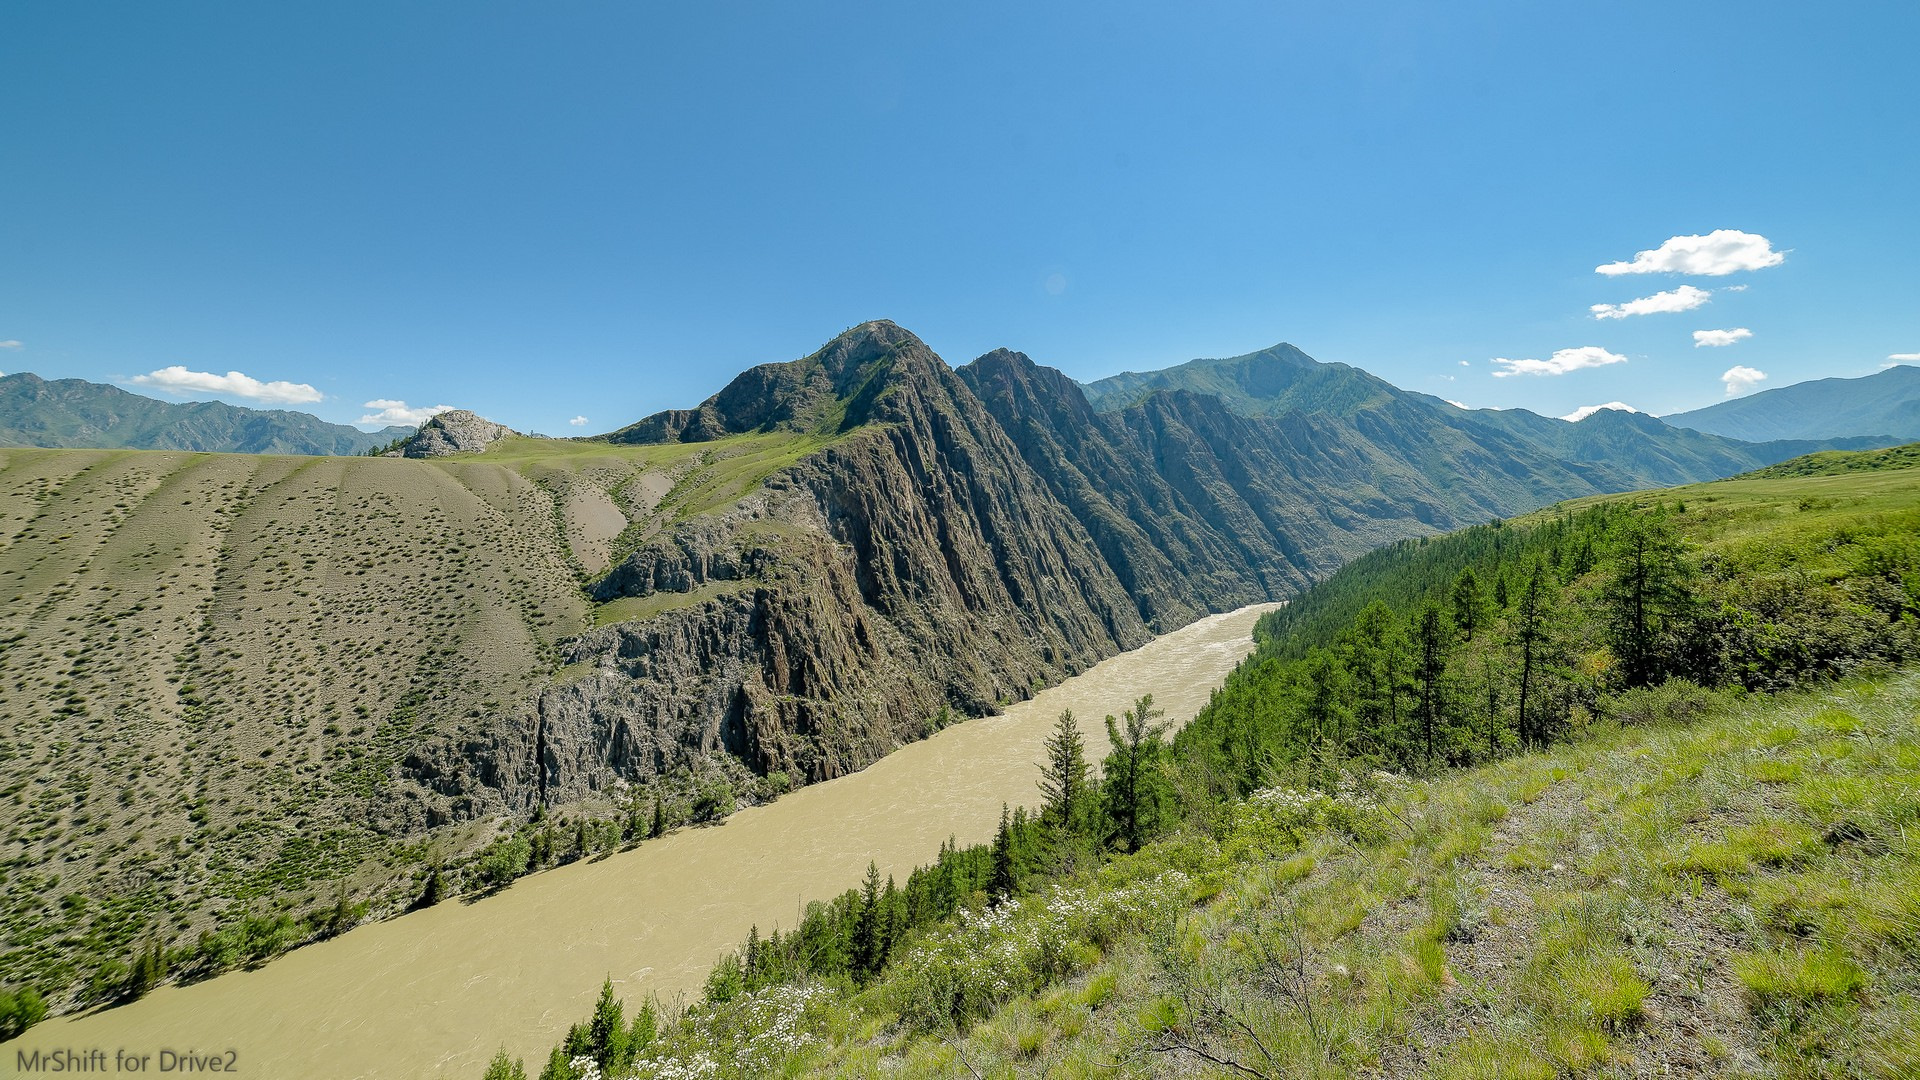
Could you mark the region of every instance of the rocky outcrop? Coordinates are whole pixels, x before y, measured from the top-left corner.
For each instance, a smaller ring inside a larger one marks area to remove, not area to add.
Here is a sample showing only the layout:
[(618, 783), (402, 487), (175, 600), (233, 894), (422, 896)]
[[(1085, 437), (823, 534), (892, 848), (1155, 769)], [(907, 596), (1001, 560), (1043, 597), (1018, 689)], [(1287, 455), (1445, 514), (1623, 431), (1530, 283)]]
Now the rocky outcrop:
[(489, 788), (513, 806), (566, 801), (728, 757), (761, 774), (783, 771), (796, 781), (816, 781), (861, 768), (897, 746), (930, 733), (942, 714), (983, 715), (1151, 636), (1132, 598), (1077, 517), (1051, 495), (998, 424), (947, 365), (916, 338), (889, 322), (857, 327), (804, 360), (754, 369), (698, 409), (654, 416), (616, 437), (697, 441), (743, 431), (790, 430), (837, 436), (725, 509), (683, 521), (634, 551), (591, 587), (597, 601), (679, 594), (706, 598), (646, 619), (599, 628), (566, 643), (563, 661), (577, 674), (493, 723), (476, 746), (425, 748), (408, 764), (411, 776), (449, 795)]
[(1102, 412), (1070, 378), (1002, 349), (954, 371), (908, 331), (878, 321), (848, 331), (808, 358), (752, 368), (696, 408), (657, 413), (608, 437), (616, 443), (716, 443), (703, 459), (724, 460), (730, 435), (790, 432), (799, 451), (731, 503), (643, 529), (589, 591), (594, 601), (643, 613), (562, 643), (563, 678), (460, 737), (416, 749), (402, 772), (464, 810), (571, 802), (632, 783), (703, 770), (817, 781), (857, 769), (933, 728), (941, 714), (978, 715), (1206, 613), (1291, 594), (1375, 545), (1530, 509), (1556, 499), (1633, 487), (1640, 473), (1686, 464), (1678, 452), (1597, 462), (1563, 460), (1517, 420), (1486, 420), (1285, 349), (1184, 373), (1230, 392), (1234, 403), (1175, 384), (1110, 387)]
[(489, 421), (468, 410), (454, 410), (438, 414), (431, 418), (397, 450), (385, 455), (415, 458), (426, 458), (480, 452), (501, 438), (517, 433), (506, 426)]

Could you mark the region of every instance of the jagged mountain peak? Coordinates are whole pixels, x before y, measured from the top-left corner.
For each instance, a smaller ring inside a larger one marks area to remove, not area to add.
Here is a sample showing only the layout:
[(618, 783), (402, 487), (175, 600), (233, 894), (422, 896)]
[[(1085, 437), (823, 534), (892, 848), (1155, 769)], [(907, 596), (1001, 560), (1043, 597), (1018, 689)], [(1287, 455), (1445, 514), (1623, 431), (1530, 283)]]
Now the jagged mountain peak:
[(821, 433), (839, 432), (867, 421), (870, 407), (880, 394), (898, 385), (950, 376), (943, 361), (918, 337), (889, 320), (873, 320), (845, 330), (813, 353), (795, 360), (759, 365), (745, 371), (695, 409), (662, 411), (607, 436), (612, 441), (622, 443), (698, 442), (751, 431), (807, 431)]

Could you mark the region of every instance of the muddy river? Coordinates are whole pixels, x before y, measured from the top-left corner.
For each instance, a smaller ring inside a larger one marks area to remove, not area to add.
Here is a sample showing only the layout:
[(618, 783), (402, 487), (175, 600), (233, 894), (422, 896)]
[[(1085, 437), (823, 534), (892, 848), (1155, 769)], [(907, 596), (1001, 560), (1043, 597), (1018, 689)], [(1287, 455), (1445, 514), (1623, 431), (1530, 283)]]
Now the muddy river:
[(751, 925), (791, 927), (804, 904), (857, 886), (870, 859), (902, 879), (952, 835), (964, 844), (991, 838), (1003, 803), (1036, 805), (1041, 744), (1059, 711), (1070, 707), (1082, 723), (1092, 758), (1106, 752), (1103, 718), (1149, 692), (1173, 723), (1187, 722), (1247, 650), (1262, 605), (1208, 618), (1116, 657), (995, 717), (966, 722), (892, 754), (862, 772), (797, 791), (767, 806), (744, 809), (716, 827), (687, 829), (604, 859), (544, 871), (478, 903), (449, 902), (293, 952), (255, 971), (231, 973), (193, 986), (164, 988), (130, 1005), (76, 1018), (47, 1021), (5, 1047), (0, 1075), (16, 1068), (16, 1050), (105, 1050), (105, 1075), (135, 1075), (115, 1068), (116, 1051), (148, 1055), (144, 1075), (158, 1075), (161, 1050), (218, 1054), (243, 1077), (270, 1080), (445, 1077), (476, 1080), (497, 1047), (523, 1057), (534, 1074), (570, 1023), (586, 1018), (604, 976), (631, 1002), (653, 991), (667, 1000), (696, 995), (718, 954), (742, 940)]

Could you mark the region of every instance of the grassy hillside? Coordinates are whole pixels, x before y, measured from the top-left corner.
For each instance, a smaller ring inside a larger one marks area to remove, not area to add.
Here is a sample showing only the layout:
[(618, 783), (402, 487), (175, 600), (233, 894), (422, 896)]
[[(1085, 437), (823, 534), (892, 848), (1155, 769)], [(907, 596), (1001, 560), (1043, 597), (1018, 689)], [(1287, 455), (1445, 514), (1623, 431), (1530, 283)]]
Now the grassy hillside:
[[(633, 1076), (1157, 1076), (1161, 1075), (1534, 1077), (1661, 1074), (1904, 1077), (1920, 1066), (1920, 856), (1910, 789), (1920, 781), (1920, 680), (1910, 675), (1758, 701), (1713, 701), (1681, 718), (1624, 715), (1572, 747), (1422, 781), (1381, 778), (1331, 794), (1267, 789), (1241, 805), (1213, 834), (1187, 833), (920, 937), (881, 978), (863, 988), (814, 982), (768, 988), (667, 1022), (643, 1050)], [(928, 1001), (962, 1002), (957, 1017)]]
[[(623, 447), (519, 438), (480, 458), (402, 459), (277, 457), (138, 451), (0, 450), (0, 717), (0, 867), (0, 986), (32, 984), (56, 999), (113, 997), (136, 951), (160, 945), (177, 975), (248, 961), (414, 899), (431, 864), (456, 859), (488, 838), (484, 821), (450, 822), (425, 789), (396, 780), (396, 766), (427, 738), (457, 734), (556, 678), (558, 643), (595, 625), (640, 614), (596, 607), (584, 587), (627, 551), (673, 523), (732, 502), (818, 441), (775, 434), (694, 446)], [(454, 813), (482, 820), (484, 807)]]
[(1870, 451), (1828, 451), (1813, 453), (1746, 474), (1746, 478), (1759, 479), (1835, 475), (1843, 473), (1908, 469), (1920, 467), (1920, 443), (1909, 444)]
[[(1157, 759), (1159, 838), (1135, 854), (1068, 804), (1015, 820), (992, 848), (948, 852), (900, 889), (869, 887), (812, 909), (794, 932), (756, 939), (718, 969), (704, 1003), (671, 1018), (649, 1004), (629, 1028), (611, 991), (541, 1075), (579, 1077), (595, 1059), (612, 1075), (1019, 1075), (1480, 1076), (1643, 1075), (1909, 1076), (1920, 1066), (1920, 850), (1910, 837), (1920, 816), (1920, 677), (1891, 665), (1920, 654), (1920, 485), (1911, 471), (1778, 480), (1742, 480), (1563, 507), (1523, 520), (1402, 547), (1355, 565), (1266, 627), (1263, 649)], [(1606, 613), (1641, 538), (1666, 536), (1686, 590), (1667, 594), (1661, 644), (1687, 643), (1662, 661), (1720, 689), (1649, 669), (1636, 681), (1628, 635)], [(1439, 752), (1421, 749), (1418, 613), (1471, 567), (1485, 582), (1516, 581), (1467, 635), (1454, 623)], [(1547, 613), (1533, 709), (1514, 702), (1529, 586)], [(1094, 804), (1110, 814), (1119, 753)]]

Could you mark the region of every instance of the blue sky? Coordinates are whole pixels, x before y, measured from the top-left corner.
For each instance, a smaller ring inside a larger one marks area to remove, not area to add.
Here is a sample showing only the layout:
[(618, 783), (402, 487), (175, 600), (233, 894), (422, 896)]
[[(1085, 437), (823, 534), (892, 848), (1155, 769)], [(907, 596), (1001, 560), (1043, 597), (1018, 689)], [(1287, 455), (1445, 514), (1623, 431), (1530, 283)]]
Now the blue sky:
[[(1735, 392), (1869, 372), (1920, 348), (1920, 98), (1912, 68), (1920, 5), (1886, 4), (923, 4), (29, 3), (0, 10), (0, 369), (116, 382), (155, 395), (200, 384), (239, 404), (296, 406), (344, 423), (398, 404), (466, 406), (526, 431), (594, 432), (704, 398), (746, 365), (798, 357), (859, 320), (892, 317), (957, 364), (1002, 345), (1085, 379), (1283, 342), (1471, 406), (1521, 406), (1556, 415), (1614, 399), (1663, 413), (1724, 400), (1728, 370), (1751, 369)], [(1719, 230), (1722, 274), (1597, 274), (1595, 268)], [(1591, 308), (1662, 295), (1692, 309), (1595, 318)], [(1738, 331), (1729, 345), (1696, 345), (1694, 331)]]

